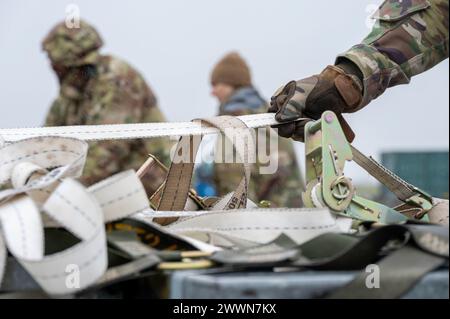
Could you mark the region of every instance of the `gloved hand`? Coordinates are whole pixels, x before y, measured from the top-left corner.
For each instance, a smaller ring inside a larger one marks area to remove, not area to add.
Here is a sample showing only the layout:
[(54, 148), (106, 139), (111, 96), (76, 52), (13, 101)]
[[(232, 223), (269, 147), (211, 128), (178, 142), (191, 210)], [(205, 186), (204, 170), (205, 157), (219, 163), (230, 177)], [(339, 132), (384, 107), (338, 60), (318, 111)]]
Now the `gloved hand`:
[[(316, 120), (320, 118), (323, 112), (329, 110), (334, 112), (339, 115), (342, 113), (348, 113), (356, 110), (362, 99), (362, 74), (356, 66), (348, 62), (333, 66), (329, 66), (323, 70), (321, 74), (297, 81), (292, 81), (277, 91), (271, 99), (271, 105), (268, 112), (276, 113), (276, 120), (280, 122), (285, 122), (295, 120), (301, 118), (308, 118)], [(291, 137), (296, 140), (304, 141), (304, 127), (307, 121), (298, 121), (275, 126), (278, 130), (279, 135), (287, 138)]]

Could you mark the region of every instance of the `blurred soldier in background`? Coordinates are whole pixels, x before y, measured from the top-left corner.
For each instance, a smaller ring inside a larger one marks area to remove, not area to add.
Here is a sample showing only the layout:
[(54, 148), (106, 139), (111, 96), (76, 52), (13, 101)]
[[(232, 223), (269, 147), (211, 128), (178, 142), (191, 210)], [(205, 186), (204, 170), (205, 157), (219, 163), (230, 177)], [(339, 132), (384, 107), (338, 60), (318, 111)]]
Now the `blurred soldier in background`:
[[(48, 55), (53, 69), (57, 74), (60, 85), (59, 95), (52, 105), (45, 122), (46, 126), (119, 124), (128, 123), (153, 122), (162, 122), (166, 120), (158, 107), (156, 98), (144, 79), (138, 72), (125, 62), (115, 57), (100, 54), (99, 50), (103, 44), (101, 37), (94, 28), (82, 20), (79, 28), (67, 28), (64, 22), (55, 26), (43, 41), (43, 49)], [(99, 181), (113, 174), (129, 169), (138, 169), (145, 161), (150, 153), (154, 155), (167, 165), (169, 160), (169, 141), (162, 139), (153, 139), (149, 140), (115, 141), (106, 141), (91, 143), (83, 176), (81, 180), (88, 185)], [(150, 177), (143, 181), (148, 193), (152, 194), (159, 183), (153, 183)], [(160, 179), (164, 177), (154, 177)]]
[[(212, 94), (217, 98), (220, 104), (218, 115), (231, 115), (236, 116), (261, 113), (265, 113), (268, 105), (253, 86), (249, 66), (237, 53), (230, 53), (223, 58), (214, 68), (211, 75)], [(278, 138), (276, 134), (272, 134), (273, 138), (277, 139), (278, 147), (275, 154), (268, 154), (272, 156), (277, 156), (278, 168), (274, 174), (261, 174), (259, 160), (252, 168), (252, 176), (249, 187), (249, 198), (258, 202), (265, 200), (270, 202), (273, 207), (301, 207), (301, 197), (302, 181), (292, 141)], [(237, 164), (215, 164), (214, 169), (214, 180), (218, 194), (222, 196), (234, 190), (242, 177), (242, 168)], [(270, 138), (266, 131), (262, 132), (258, 131), (257, 138)]]
[[(412, 1), (386, 0), (380, 7), (374, 17), (377, 23), (370, 34), (359, 44), (337, 57), (335, 65), (326, 67), (321, 73), (302, 80), (290, 82), (275, 93), (271, 100), (270, 112), (276, 113), (276, 119), (282, 123), (305, 117), (318, 119), (324, 111), (330, 110), (338, 114), (356, 112), (384, 93), (387, 88), (402, 84), (408, 84), (412, 77), (428, 70), (449, 56), (449, 0), (416, 0)], [(292, 122), (278, 126), (280, 135), (300, 140), (304, 138), (304, 122)], [(436, 199), (435, 204), (446, 213), (443, 220), (437, 221), (448, 225), (448, 202)], [(433, 114), (429, 105), (427, 109), (415, 111), (425, 115)], [(403, 123), (405, 130), (411, 129), (412, 123)], [(389, 114), (380, 114), (382, 118)], [(415, 126), (420, 128), (420, 122)]]

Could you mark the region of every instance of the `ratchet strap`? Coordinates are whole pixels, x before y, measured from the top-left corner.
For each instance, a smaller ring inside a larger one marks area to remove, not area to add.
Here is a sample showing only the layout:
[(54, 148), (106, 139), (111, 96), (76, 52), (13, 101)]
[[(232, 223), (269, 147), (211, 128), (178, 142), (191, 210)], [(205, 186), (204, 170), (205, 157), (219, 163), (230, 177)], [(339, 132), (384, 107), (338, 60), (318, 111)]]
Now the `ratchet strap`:
[[(123, 275), (131, 269), (151, 267), (155, 260), (149, 257), (144, 260), (133, 262), (132, 266), (119, 265), (117, 270), (106, 272), (109, 263), (105, 226), (120, 228), (127, 224), (126, 219), (145, 224), (154, 229), (185, 242), (200, 251), (211, 252), (221, 248), (211, 245), (204, 237), (226, 238), (228, 244), (241, 244), (247, 240), (257, 244), (266, 243), (286, 231), (296, 232), (298, 243), (325, 232), (341, 232), (350, 230), (351, 220), (338, 218), (326, 210), (315, 212), (304, 212), (300, 209), (288, 211), (278, 224), (272, 224), (279, 214), (275, 209), (254, 211), (251, 215), (253, 220), (245, 217), (247, 210), (219, 211), (213, 215), (195, 216), (196, 212), (167, 212), (171, 214), (194, 214), (178, 221), (172, 228), (163, 229), (150, 221), (155, 217), (164, 217), (164, 212), (154, 212), (149, 206), (147, 195), (136, 173), (130, 170), (113, 176), (90, 187), (85, 187), (75, 180), (82, 172), (87, 151), (87, 142), (66, 137), (37, 137), (6, 144), (0, 150), (0, 184), (10, 183), (10, 188), (0, 192), (0, 281), (5, 275), (8, 251), (48, 295), (71, 295), (98, 283), (112, 283), (118, 278), (111, 274)], [(45, 242), (47, 230), (57, 228), (69, 232), (76, 240), (50, 252)], [(255, 238), (240, 238), (253, 225)], [(236, 226), (242, 216), (243, 226)], [(230, 212), (236, 214), (236, 221), (231, 217)], [(201, 221), (214, 226), (202, 226)], [(208, 222), (212, 218), (216, 220), (215, 224)], [(258, 221), (258, 227), (254, 227), (254, 220)], [(246, 181), (242, 186), (246, 193)], [(149, 234), (146, 240), (153, 241)]]
[[(0, 129), (0, 134), (4, 144), (30, 137), (61, 136), (72, 137), (88, 141), (106, 139), (110, 140), (119, 139), (148, 138), (178, 135), (182, 136), (177, 151), (188, 151), (188, 162), (183, 157), (181, 162), (172, 165), (167, 184), (164, 189), (163, 198), (160, 203), (159, 210), (170, 210), (179, 211), (184, 209), (186, 204), (186, 197), (189, 193), (188, 188), (192, 176), (193, 162), (190, 157), (197, 152), (201, 137), (195, 144), (193, 136), (201, 136), (207, 134), (218, 134), (225, 126), (245, 129), (243, 127), (254, 128), (279, 124), (273, 114), (268, 114), (248, 115), (235, 118), (231, 117), (218, 117), (211, 120), (203, 120), (191, 122), (167, 123), (122, 124), (114, 125), (52, 127), (16, 129)], [(359, 165), (396, 195), (405, 204), (395, 209), (411, 217), (422, 218), (427, 212), (431, 222), (448, 225), (448, 201), (441, 201), (433, 198), (417, 188), (411, 185), (377, 162), (372, 158), (367, 157), (353, 146), (352, 149), (355, 162)], [(248, 181), (248, 175), (244, 172), (243, 179), (230, 200), (236, 202), (232, 206), (245, 207), (244, 199), (246, 195), (242, 191), (242, 184)], [(354, 134), (342, 116), (338, 117), (349, 141), (353, 140)], [(166, 224), (174, 220), (167, 220), (161, 224)]]
[[(40, 286), (50, 295), (67, 295), (85, 289), (99, 281), (110, 282), (116, 278), (110, 273), (127, 274), (133, 266), (118, 265), (123, 267), (107, 273), (108, 259), (106, 224), (117, 222), (128, 218), (158, 229), (163, 229), (152, 222), (152, 218), (174, 218), (175, 222), (164, 228), (168, 234), (188, 243), (197, 249), (210, 252), (219, 250), (218, 246), (223, 247), (249, 247), (268, 243), (284, 234), (300, 245), (324, 233), (349, 232), (352, 220), (334, 215), (327, 210), (275, 209), (244, 210), (247, 204), (247, 189), (250, 176), (249, 164), (254, 156), (253, 141), (248, 129), (277, 124), (272, 113), (237, 117), (223, 117), (186, 123), (160, 123), (18, 129), (0, 129), (0, 135), (4, 144), (0, 148), (0, 185), (9, 183), (12, 187), (0, 192), (0, 284), (5, 271), (7, 251), (20, 263)], [(111, 139), (151, 138), (172, 135), (182, 135), (176, 150), (177, 160), (171, 166), (159, 206), (160, 211), (156, 212), (151, 209), (143, 186), (135, 172), (129, 171), (118, 174), (88, 188), (74, 180), (81, 175), (88, 147), (85, 141)], [(183, 212), (188, 196), (194, 160), (201, 138), (196, 140), (192, 137), (220, 133), (232, 141), (237, 154), (243, 166), (242, 178), (235, 192), (221, 199), (222, 211)], [(415, 189), (373, 161), (362, 156), (354, 150), (356, 161), (400, 197), (405, 200)], [(44, 243), (45, 228), (63, 228), (80, 240), (65, 249), (47, 254)], [(136, 259), (135, 267), (142, 269), (156, 264), (156, 259), (149, 257), (144, 260)], [(79, 282), (67, 283), (73, 271), (79, 275)]]
[(353, 159), (357, 164), (384, 185), (401, 200), (405, 201), (414, 196), (418, 194), (414, 189), (414, 187), (386, 168), (370, 157), (365, 156), (364, 154), (354, 147), (352, 147)]
[[(7, 129), (0, 129), (0, 137), (2, 137), (4, 143), (8, 143), (34, 137), (46, 137), (50, 136), (69, 137), (86, 141), (111, 140), (138, 139), (146, 139), (159, 137), (182, 136), (198, 136), (210, 134), (216, 134), (220, 131), (213, 126), (203, 125), (201, 121), (195, 121), (191, 122), (176, 122), (127, 124), (101, 125), (71, 126)], [(275, 119), (275, 115), (270, 113), (250, 115), (235, 117), (244, 123), (249, 128), (259, 128), (279, 124)]]
[[(182, 136), (175, 151), (175, 157), (170, 168), (158, 209), (161, 211), (182, 211), (185, 207), (191, 185), (192, 176), (196, 157), (200, 145), (201, 139), (196, 139), (192, 136)], [(247, 125), (240, 119), (230, 116), (223, 116), (205, 120), (201, 120), (201, 122), (218, 129), (232, 144), (238, 156), (237, 161), (242, 164), (243, 168), (242, 178), (233, 194), (225, 205), (223, 209), (234, 209), (245, 208), (247, 203), (247, 192), (251, 171), (250, 163), (252, 163), (251, 159), (255, 152), (253, 137)], [(176, 219), (168, 219), (158, 221), (164, 225), (167, 225)], [(187, 156), (182, 152), (188, 152)]]
[(379, 163), (374, 159), (365, 155), (352, 145), (351, 147), (353, 155), (353, 159), (357, 164), (390, 190), (403, 204), (394, 209), (412, 218), (420, 219), (427, 214), (431, 223), (449, 226), (449, 208), (448, 201), (434, 198), (424, 192), (418, 188), (410, 184), (394, 173)]

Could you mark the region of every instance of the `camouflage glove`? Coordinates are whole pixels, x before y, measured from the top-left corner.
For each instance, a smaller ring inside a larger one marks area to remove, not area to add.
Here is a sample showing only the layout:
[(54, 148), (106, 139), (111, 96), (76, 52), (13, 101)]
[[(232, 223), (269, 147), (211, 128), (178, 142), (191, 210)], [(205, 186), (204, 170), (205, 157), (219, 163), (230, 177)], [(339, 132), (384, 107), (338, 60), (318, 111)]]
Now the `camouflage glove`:
[[(328, 66), (321, 74), (297, 81), (292, 81), (277, 91), (271, 99), (271, 105), (268, 112), (276, 113), (276, 120), (280, 122), (285, 122), (295, 120), (299, 118), (319, 119), (324, 111), (331, 110), (337, 114), (353, 112), (358, 107), (362, 99), (362, 75), (358, 68), (350, 63), (344, 63), (337, 66)], [(304, 127), (307, 121), (300, 121), (275, 126), (278, 130), (279, 135), (287, 138), (291, 137), (296, 140), (304, 141)]]

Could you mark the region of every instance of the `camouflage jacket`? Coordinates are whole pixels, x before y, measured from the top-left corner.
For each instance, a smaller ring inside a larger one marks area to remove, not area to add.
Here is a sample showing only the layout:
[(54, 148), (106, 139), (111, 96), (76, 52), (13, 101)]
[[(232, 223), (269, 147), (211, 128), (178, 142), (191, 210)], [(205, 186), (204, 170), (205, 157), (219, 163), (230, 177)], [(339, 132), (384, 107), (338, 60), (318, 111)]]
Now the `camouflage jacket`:
[(374, 16), (376, 23), (372, 31), (363, 41), (346, 52), (338, 56), (337, 63), (343, 59), (349, 59), (359, 67), (363, 75), (364, 94), (362, 102), (354, 111), (360, 109), (379, 96), (388, 88), (396, 85), (409, 83), (412, 77), (431, 68), (449, 56), (449, 0), (385, 0)]
[[(261, 166), (266, 166), (257, 160), (255, 165), (252, 166), (252, 175), (249, 187), (249, 198), (258, 202), (265, 200), (271, 201), (272, 207), (300, 207), (302, 202), (301, 199), (301, 192), (303, 188), (303, 184), (294, 149), (293, 142), (290, 140), (278, 137), (276, 133), (269, 134), (269, 128), (257, 131), (257, 139), (264, 137), (270, 138), (266, 146), (275, 145), (279, 145), (275, 149), (277, 157), (278, 165), (274, 174), (261, 174)], [(267, 103), (263, 100), (255, 89), (249, 87), (238, 90), (226, 103), (220, 106), (219, 115), (230, 115), (237, 116), (250, 114), (265, 113), (268, 107)], [(217, 192), (222, 196), (234, 190), (237, 186), (243, 174), (240, 164), (216, 164), (214, 180), (216, 184)], [(257, 146), (257, 159), (259, 152)], [(256, 143), (256, 145), (265, 145)], [(268, 148), (265, 153), (268, 154)]]
[[(157, 100), (143, 78), (139, 73), (126, 63), (114, 57), (108, 56), (100, 56), (96, 65), (71, 70), (61, 81), (60, 94), (54, 102), (47, 116), (45, 124), (49, 126), (113, 124), (149, 122), (159, 122), (166, 120), (157, 106)], [(154, 155), (167, 165), (169, 160), (169, 141), (161, 139), (151, 139), (149, 140), (117, 141), (104, 141), (91, 143), (85, 168), (81, 181), (89, 185), (121, 171), (129, 169), (138, 169), (145, 161), (150, 153)], [(154, 191), (154, 186), (147, 182), (145, 186), (149, 194)]]

